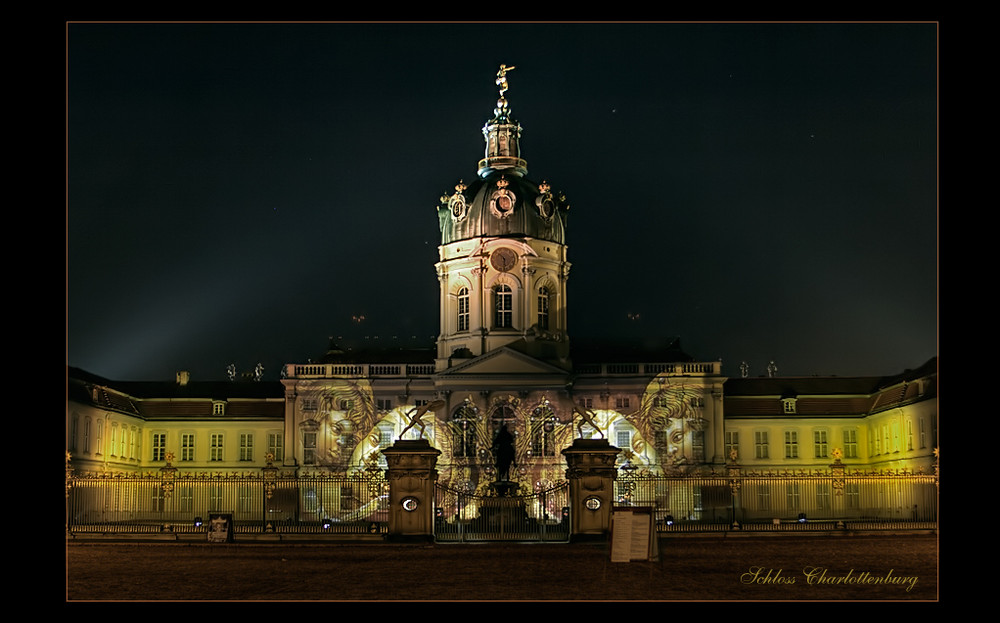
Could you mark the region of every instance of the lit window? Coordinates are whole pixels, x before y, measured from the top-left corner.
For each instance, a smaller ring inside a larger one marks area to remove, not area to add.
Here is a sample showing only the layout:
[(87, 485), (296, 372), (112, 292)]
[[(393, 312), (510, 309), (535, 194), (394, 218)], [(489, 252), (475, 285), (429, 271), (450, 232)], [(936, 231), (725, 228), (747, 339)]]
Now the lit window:
[(735, 453), (738, 458), (739, 454), (739, 435), (738, 431), (725, 431), (725, 451), (727, 459)]
[(240, 436), (240, 461), (253, 461), (253, 434), (243, 433)]
[(798, 483), (789, 483), (786, 487), (786, 498), (787, 508), (790, 510), (797, 510), (800, 506), (800, 489)]
[(816, 501), (817, 509), (822, 510), (829, 510), (831, 507), (831, 491), (829, 483), (817, 483), (816, 494)]
[(913, 450), (913, 441), (912, 420), (908, 419), (905, 421), (906, 434), (907, 450)]
[(785, 445), (785, 458), (787, 459), (798, 458), (797, 433), (796, 431), (785, 431), (784, 435)]
[(315, 432), (303, 432), (303, 463), (307, 465), (314, 465), (317, 461), (317, 450), (316, 446), (317, 440), (317, 436)]
[(469, 331), (469, 294), (468, 289), (463, 287), (458, 291), (457, 298), (458, 307), (457, 326), (458, 331)]
[(844, 455), (845, 458), (857, 458), (857, 431), (854, 429), (848, 429), (843, 431)]
[(549, 330), (549, 296), (550, 296), (548, 288), (543, 286), (539, 289), (538, 296), (538, 327), (543, 330)]
[(224, 453), (223, 455), (224, 447), (224, 435), (221, 433), (212, 433), (210, 440), (210, 461), (216, 462), (219, 461), (223, 461)]
[(283, 461), (283, 435), (280, 433), (269, 433), (267, 437), (268, 443), (268, 453), (272, 455), (274, 461)]
[(117, 423), (112, 423), (111, 427), (110, 444), (110, 456), (117, 456), (117, 441), (118, 427)]
[(181, 435), (181, 461), (194, 461), (195, 436), (194, 433), (185, 433)]
[(166, 443), (166, 433), (154, 433), (152, 437), (152, 461), (165, 461)]
[(691, 438), (692, 458), (696, 461), (700, 462), (704, 461), (704, 441), (705, 435), (704, 431), (692, 431)]
[(99, 419), (96, 422), (95, 440), (96, 454), (100, 455), (103, 454), (103, 420)]
[(814, 452), (816, 458), (828, 458), (828, 449), (827, 432), (823, 430), (814, 431)]
[(213, 415), (225, 415), (225, 401), (213, 401)]
[(787, 414), (794, 414), (797, 412), (796, 407), (797, 398), (786, 398), (782, 399), (783, 407), (783, 412)]
[(755, 458), (760, 459), (764, 459), (769, 458), (768, 447), (768, 435), (767, 431), (756, 431), (754, 434)]
[(513, 293), (511, 288), (507, 285), (501, 284), (494, 289), (495, 302), (494, 307), (495, 311), (494, 328), (512, 328), (513, 324), (512, 319), (513, 311)]

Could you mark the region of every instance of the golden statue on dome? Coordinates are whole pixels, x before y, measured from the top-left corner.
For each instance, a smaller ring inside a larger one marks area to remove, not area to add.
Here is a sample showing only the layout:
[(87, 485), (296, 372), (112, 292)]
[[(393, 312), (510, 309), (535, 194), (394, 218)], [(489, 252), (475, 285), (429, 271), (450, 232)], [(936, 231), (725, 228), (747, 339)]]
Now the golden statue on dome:
[(506, 66), (505, 64), (501, 64), (497, 74), (496, 83), (500, 88), (499, 92), (502, 99), (509, 87), (506, 78), (506, 72), (513, 70), (516, 66)]

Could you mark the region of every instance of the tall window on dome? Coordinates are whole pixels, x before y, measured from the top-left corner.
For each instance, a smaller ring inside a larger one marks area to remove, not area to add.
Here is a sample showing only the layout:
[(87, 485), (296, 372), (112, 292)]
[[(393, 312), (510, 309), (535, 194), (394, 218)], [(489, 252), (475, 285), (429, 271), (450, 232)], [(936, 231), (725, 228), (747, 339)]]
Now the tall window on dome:
[(457, 298), (458, 306), (457, 331), (469, 331), (469, 296), (468, 289), (463, 287), (458, 291)]
[(537, 324), (540, 330), (549, 330), (549, 291), (547, 287), (543, 286), (539, 288), (538, 297), (538, 315)]
[(495, 311), (494, 328), (512, 328), (513, 293), (511, 288), (508, 285), (502, 284), (495, 288), (494, 292), (495, 304)]

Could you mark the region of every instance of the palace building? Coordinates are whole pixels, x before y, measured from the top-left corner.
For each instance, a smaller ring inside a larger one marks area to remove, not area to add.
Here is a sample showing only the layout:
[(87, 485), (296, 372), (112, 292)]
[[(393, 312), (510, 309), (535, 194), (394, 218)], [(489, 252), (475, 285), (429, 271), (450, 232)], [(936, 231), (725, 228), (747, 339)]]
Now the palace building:
[(566, 327), (570, 312), (567, 197), (552, 179), (531, 176), (520, 150), (521, 128), (507, 99), (506, 67), (500, 66), (498, 103), (482, 129), (486, 151), (471, 174), (455, 179), (453, 193), (442, 197), (436, 214), (441, 236), (436, 271), (440, 289), (440, 320), (435, 348), (371, 349), (332, 339), (326, 354), (306, 363), (287, 363), (280, 382), (247, 379), (216, 382), (190, 380), (180, 372), (175, 382), (120, 382), (70, 368), (67, 409), (67, 449), (77, 472), (136, 472), (171, 465), (183, 471), (228, 471), (275, 466), (287, 470), (347, 473), (386, 466), (382, 451), (400, 439), (424, 438), (439, 451), (438, 482), (475, 492), (494, 480), (493, 439), (504, 426), (515, 436), (515, 459), (510, 479), (531, 486), (564, 480), (566, 465), (562, 452), (577, 438), (603, 438), (620, 450), (617, 466), (670, 475), (722, 469), (731, 462), (758, 471), (825, 469), (838, 457), (850, 469), (932, 471), (937, 443), (936, 358), (892, 377), (726, 377), (719, 361), (699, 361), (685, 353), (676, 339), (637, 349), (625, 343), (573, 345)]

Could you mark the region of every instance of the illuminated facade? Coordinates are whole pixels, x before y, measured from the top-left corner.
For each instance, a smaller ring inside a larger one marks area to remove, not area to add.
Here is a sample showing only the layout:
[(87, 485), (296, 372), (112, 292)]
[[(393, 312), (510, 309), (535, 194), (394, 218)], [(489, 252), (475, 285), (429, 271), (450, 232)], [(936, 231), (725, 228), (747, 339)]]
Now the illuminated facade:
[[(726, 378), (719, 362), (696, 362), (675, 342), (635, 355), (620, 347), (592, 355), (570, 344), (568, 330), (567, 198), (546, 181), (531, 182), (519, 145), (521, 130), (505, 97), (507, 67), (496, 78), (501, 92), (492, 118), (483, 127), (486, 149), (474, 176), (455, 184), (455, 193), (442, 197), (438, 212), (441, 240), (436, 268), (440, 289), (440, 327), (435, 349), (381, 353), (332, 345), (321, 361), (287, 365), (280, 382), (189, 382), (180, 374), (176, 383), (113, 382), (71, 369), (67, 421), (67, 447), (77, 471), (134, 471), (161, 468), (169, 461), (180, 470), (225, 472), (266, 466), (268, 458), (284, 469), (347, 473), (385, 464), (381, 451), (399, 439), (423, 436), (442, 453), (437, 465), (441, 484), (466, 491), (483, 491), (494, 480), (492, 442), (503, 425), (514, 433), (516, 455), (512, 478), (528, 488), (564, 480), (566, 466), (561, 452), (577, 437), (602, 437), (621, 450), (618, 463), (668, 475), (723, 468), (734, 457), (746, 469), (827, 469), (838, 451), (847, 467), (861, 469), (904, 468), (931, 472), (936, 444), (936, 359), (896, 377)], [(423, 418), (423, 432), (409, 418), (422, 407), (432, 407)]]

